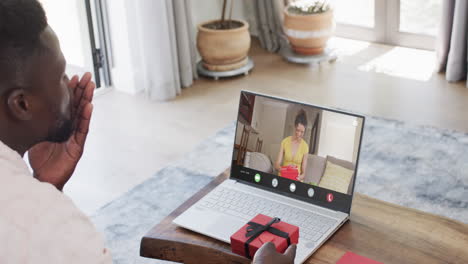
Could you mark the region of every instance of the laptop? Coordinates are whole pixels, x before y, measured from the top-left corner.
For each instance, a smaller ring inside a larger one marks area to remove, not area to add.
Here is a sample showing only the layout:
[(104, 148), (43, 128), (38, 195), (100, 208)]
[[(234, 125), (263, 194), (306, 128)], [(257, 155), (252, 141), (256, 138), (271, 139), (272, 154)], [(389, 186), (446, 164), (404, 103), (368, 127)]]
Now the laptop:
[(279, 218), (283, 221), (299, 226), (299, 242), (297, 246), (295, 263), (303, 263), (310, 256), (349, 219), (357, 171), (365, 117), (359, 115), (266, 95), (245, 91), (241, 91), (236, 132), (234, 143), (230, 177), (214, 189), (173, 221), (177, 225), (219, 240), (230, 243), (230, 236), (258, 214)]

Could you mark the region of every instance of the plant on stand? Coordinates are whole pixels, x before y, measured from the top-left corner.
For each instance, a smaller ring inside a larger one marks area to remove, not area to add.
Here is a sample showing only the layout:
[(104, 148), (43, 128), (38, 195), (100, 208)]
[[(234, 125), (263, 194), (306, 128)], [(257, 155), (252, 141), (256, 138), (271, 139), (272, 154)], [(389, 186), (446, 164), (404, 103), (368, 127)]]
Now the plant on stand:
[(333, 35), (334, 27), (333, 10), (327, 0), (301, 0), (289, 3), (284, 10), (284, 27), (285, 33), (293, 50), (297, 53), (305, 55), (314, 55), (323, 53), (328, 39)]
[(221, 18), (217, 20), (207, 21), (198, 25), (197, 44), (197, 48), (202, 58), (204, 68), (211, 71), (227, 71), (237, 69), (246, 65), (248, 61), (247, 55), (250, 48), (250, 41), (249, 26), (247, 22), (242, 20), (232, 20), (233, 0), (230, 1), (230, 7), (228, 11), (228, 0), (223, 0), (222, 11)]

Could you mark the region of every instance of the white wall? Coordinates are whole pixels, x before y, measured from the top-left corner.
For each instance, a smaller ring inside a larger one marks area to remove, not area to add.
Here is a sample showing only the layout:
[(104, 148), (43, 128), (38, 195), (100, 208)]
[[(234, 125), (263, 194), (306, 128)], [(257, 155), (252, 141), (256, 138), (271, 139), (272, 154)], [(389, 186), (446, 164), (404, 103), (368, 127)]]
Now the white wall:
[(252, 115), (252, 120), (251, 125), (256, 131), (257, 129), (258, 131), (261, 120), (261, 115), (263, 112), (264, 98), (259, 96), (256, 96), (255, 100), (254, 107)]
[(259, 138), (263, 139), (262, 152), (271, 158), (272, 162), (275, 162), (279, 149), (280, 144), (283, 139), (283, 135), (287, 112), (288, 104), (275, 101), (270, 99), (257, 97), (257, 99), (261, 99), (263, 100), (256, 100), (256, 106), (258, 101), (259, 109), (258, 118), (257, 116)]
[(67, 67), (67, 73), (72, 74), (85, 71), (93, 72), (93, 66), (91, 48), (84, 1), (78, 0), (69, 0), (65, 1), (59, 0), (40, 0), (41, 3), (46, 12), (49, 24), (56, 34), (60, 42), (62, 51), (67, 61), (67, 64), (72, 66), (73, 71), (69, 71), (71, 67)]
[(353, 162), (356, 163), (359, 150), (359, 148), (361, 137), (363, 126), (363, 119), (359, 118), (356, 118), (357, 122), (355, 137), (355, 144), (353, 152)]
[(356, 136), (358, 125), (357, 118), (352, 116), (327, 111), (323, 111), (322, 115), (322, 119), (318, 152), (319, 156), (325, 157), (328, 155), (341, 159), (349, 161), (354, 163), (356, 160), (356, 150), (355, 148)]

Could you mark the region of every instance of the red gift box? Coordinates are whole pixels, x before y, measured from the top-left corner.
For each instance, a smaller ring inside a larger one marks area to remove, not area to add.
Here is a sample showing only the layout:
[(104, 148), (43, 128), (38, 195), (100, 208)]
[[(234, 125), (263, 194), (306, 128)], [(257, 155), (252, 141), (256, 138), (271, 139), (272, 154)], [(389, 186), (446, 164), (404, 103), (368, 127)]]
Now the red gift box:
[(352, 252), (348, 251), (340, 258), (336, 264), (383, 264), (383, 263), (358, 255)]
[(256, 252), (264, 243), (271, 242), (275, 245), (277, 252), (284, 253), (290, 244), (297, 244), (299, 237), (299, 227), (283, 222), (278, 218), (272, 218), (262, 214), (259, 214), (230, 237), (232, 252), (252, 259)]
[(298, 174), (299, 176), (299, 172), (297, 168), (298, 167), (292, 166), (282, 166), (280, 172), (282, 177), (284, 177), (293, 180), (297, 180)]

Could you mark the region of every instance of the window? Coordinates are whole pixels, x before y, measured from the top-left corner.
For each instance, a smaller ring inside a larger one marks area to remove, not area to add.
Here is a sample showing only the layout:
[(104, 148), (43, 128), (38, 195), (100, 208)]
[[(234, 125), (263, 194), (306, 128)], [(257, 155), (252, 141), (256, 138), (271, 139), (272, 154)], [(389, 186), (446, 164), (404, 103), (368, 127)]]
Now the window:
[(351, 38), (417, 48), (430, 49), (434, 49), (435, 37), (437, 33), (437, 29), (441, 14), (442, 0), (334, 0), (331, 1), (335, 8), (335, 17), (337, 25), (336, 35)]
[(374, 0), (356, 0), (352, 1), (348, 0), (336, 0), (334, 5), (340, 8), (335, 8), (335, 14), (336, 22), (342, 24), (354, 25), (367, 28), (374, 28)]
[(441, 0), (400, 0), (400, 18), (399, 31), (404, 32), (418, 34), (423, 34), (433, 36), (437, 35), (437, 29), (438, 23), (440, 19)]

